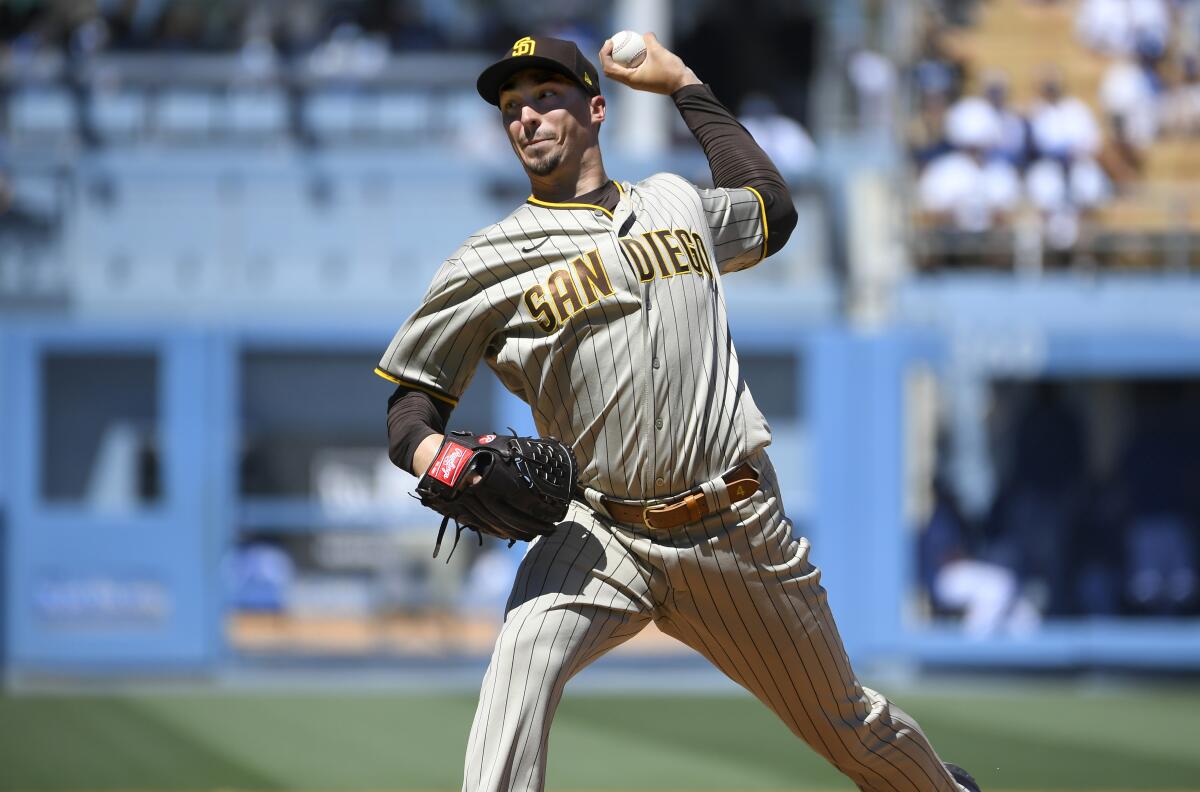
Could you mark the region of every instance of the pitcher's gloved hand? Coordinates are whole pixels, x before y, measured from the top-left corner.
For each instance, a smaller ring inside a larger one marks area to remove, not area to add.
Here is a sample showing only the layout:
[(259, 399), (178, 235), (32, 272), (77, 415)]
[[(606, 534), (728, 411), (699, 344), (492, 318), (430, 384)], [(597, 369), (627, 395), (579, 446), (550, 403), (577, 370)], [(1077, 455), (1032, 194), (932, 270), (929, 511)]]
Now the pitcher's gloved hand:
[(487, 434), (480, 436), (464, 431), (453, 431), (446, 436), (428, 469), (418, 482), (416, 493), (423, 504), (443, 515), (434, 552), (436, 558), (449, 520), (456, 521), (459, 535), (466, 528), (485, 534), (496, 536), (513, 543), (552, 533), (565, 516), (577, 482), (578, 468), (571, 449), (556, 439)]

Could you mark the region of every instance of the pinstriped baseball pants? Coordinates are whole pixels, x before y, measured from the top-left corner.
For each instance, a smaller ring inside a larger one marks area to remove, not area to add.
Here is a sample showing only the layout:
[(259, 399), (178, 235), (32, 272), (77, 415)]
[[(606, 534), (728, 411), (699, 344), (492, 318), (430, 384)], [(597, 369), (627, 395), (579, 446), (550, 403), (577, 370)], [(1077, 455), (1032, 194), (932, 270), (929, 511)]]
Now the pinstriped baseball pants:
[(808, 541), (794, 538), (782, 508), (775, 473), (764, 452), (750, 461), (763, 473), (760, 492), (736, 507), (668, 532), (650, 532), (608, 520), (576, 502), (557, 533), (534, 541), (517, 574), (504, 622), (488, 667), (468, 742), (463, 792), (542, 792), (551, 720), (568, 680), (589, 663), (633, 636), (653, 618), (660, 629), (696, 650), (763, 702), (797, 735), (864, 790), (872, 792), (960, 792), (917, 724), (880, 694), (861, 686), (854, 676), (819, 581), (820, 573), (808, 560)]

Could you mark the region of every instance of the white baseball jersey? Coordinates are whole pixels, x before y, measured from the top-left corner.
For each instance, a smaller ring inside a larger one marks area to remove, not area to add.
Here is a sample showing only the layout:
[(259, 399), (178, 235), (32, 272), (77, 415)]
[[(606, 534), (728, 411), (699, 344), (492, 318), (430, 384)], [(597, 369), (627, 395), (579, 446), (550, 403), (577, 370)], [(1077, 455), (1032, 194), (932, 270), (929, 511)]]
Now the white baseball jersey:
[(645, 499), (679, 493), (715, 477), (769, 443), (771, 434), (744, 381), (728, 329), (721, 274), (756, 264), (765, 254), (767, 234), (761, 197), (752, 189), (699, 189), (677, 176), (662, 173), (635, 184), (618, 184), (622, 195), (614, 213), (595, 205), (546, 203), (533, 198), (501, 221), (473, 235), (440, 268), (420, 307), (397, 333), (379, 364), (379, 374), (454, 404), (466, 388), (480, 359), (485, 359), (507, 388), (531, 406), (538, 432), (570, 443), (581, 466), (581, 483), (618, 498)]
[(881, 792), (961, 792), (916, 724), (882, 696), (858, 684), (847, 659), (805, 540), (794, 538), (767, 454), (770, 432), (742, 378), (727, 323), (721, 276), (761, 260), (769, 235), (762, 199), (754, 189), (699, 189), (674, 175), (660, 174), (633, 185), (623, 184), (615, 213), (588, 204), (551, 204), (532, 199), (502, 221), (474, 235), (442, 266), (420, 307), (394, 336), (377, 373), (454, 405), (483, 358), (511, 391), (531, 405), (539, 433), (559, 437), (574, 447), (583, 483), (617, 498), (644, 500), (682, 493), (747, 460), (761, 473), (760, 489), (736, 503), (727, 490), (713, 490), (719, 507), (697, 521), (667, 531), (620, 523), (577, 499), (555, 533), (534, 540), (521, 564), (487, 673), (468, 741), (463, 792), (539, 792), (544, 788), (550, 723), (567, 681), (584, 666), (637, 633), (650, 621), (700, 653), (771, 708), (789, 728), (863, 789)]

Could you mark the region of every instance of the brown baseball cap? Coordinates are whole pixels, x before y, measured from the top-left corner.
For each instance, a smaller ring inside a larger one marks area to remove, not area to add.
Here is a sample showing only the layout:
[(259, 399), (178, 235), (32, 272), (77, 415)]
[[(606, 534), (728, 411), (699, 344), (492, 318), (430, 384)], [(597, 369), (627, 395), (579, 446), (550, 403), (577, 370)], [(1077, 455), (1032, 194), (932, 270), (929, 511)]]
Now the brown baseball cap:
[(527, 37), (517, 40), (507, 54), (498, 61), (485, 69), (478, 78), (477, 89), (482, 98), (493, 105), (498, 105), (500, 88), (517, 71), (530, 68), (541, 68), (567, 76), (577, 83), (590, 96), (600, 95), (598, 72), (574, 42), (550, 37)]

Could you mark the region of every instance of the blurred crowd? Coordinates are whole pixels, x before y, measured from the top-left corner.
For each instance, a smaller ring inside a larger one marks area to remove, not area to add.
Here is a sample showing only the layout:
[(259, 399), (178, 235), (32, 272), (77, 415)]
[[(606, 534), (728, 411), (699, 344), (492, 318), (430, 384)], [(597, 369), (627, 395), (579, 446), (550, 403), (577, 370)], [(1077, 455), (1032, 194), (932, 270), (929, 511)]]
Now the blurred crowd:
[[(474, 61), (462, 59), (502, 51), (519, 37), (533, 33), (575, 40), (587, 52), (597, 52), (612, 24), (613, 4), (560, 0), (552, 8), (534, 9), (517, 0), (14, 0), (0, 3), (0, 100), (31, 88), (62, 89), (70, 98), (78, 128), (76, 137), (88, 145), (106, 142), (92, 122), (94, 96), (108, 97), (130, 88), (153, 104), (177, 88), (223, 100), (236, 91), (287, 92), (291, 134), (308, 143), (300, 103), (312, 88), (383, 93), (397, 88), (418, 94), (441, 81), (472, 95)], [(782, 160), (785, 170), (801, 170), (812, 163), (812, 144), (802, 126), (814, 56), (810, 45), (818, 30), (813, 13), (782, 0), (748, 0), (738, 10), (703, 0), (683, 0), (671, 34), (673, 48), (711, 83), (728, 106), (737, 108)], [(412, 53), (461, 55), (411, 69), (392, 56)], [(272, 96), (250, 97), (251, 118), (268, 118)], [(154, 106), (148, 110), (114, 110), (124, 124), (126, 116), (157, 120)], [(772, 15), (777, 24), (764, 33), (751, 12)], [(30, 114), (40, 119), (61, 111), (38, 106)], [(152, 55), (150, 59), (104, 59), (104, 55)], [(741, 54), (732, 63), (727, 56), (732, 46)], [(388, 116), (391, 107), (363, 113)], [(0, 101), (0, 123), (10, 107)]]
[(1200, 426), (1195, 408), (1200, 394), (1194, 383), (1175, 381), (1141, 381), (1127, 386), (1121, 431), (1113, 449), (1102, 448), (1103, 441), (1087, 428), (1085, 409), (1088, 391), (1063, 382), (1046, 381), (1009, 390), (1007, 402), (997, 410), (1007, 416), (994, 439), (998, 487), (986, 514), (967, 516), (947, 479), (935, 481), (935, 505), (919, 544), (919, 570), (936, 612), (963, 614), (967, 631), (979, 635), (1032, 629), (1043, 616), (1175, 616), (1200, 614), (1200, 491), (1193, 486), (1200, 474)]
[(1038, 71), (1035, 98), (1027, 107), (1014, 107), (1008, 75), (998, 68), (970, 76), (968, 65), (947, 46), (947, 26), (931, 24), (912, 72), (917, 107), (908, 130), (908, 149), (918, 173), (917, 202), (928, 224), (973, 235), (1012, 226), (1015, 217), (1026, 211), (1039, 219), (1045, 242), (1052, 249), (1069, 249), (1079, 238), (1080, 218), (1110, 202), (1124, 187), (1141, 179), (1145, 151), (1161, 137), (1200, 134), (1200, 1), (1183, 0), (1084, 0), (1075, 6), (1076, 58), (1103, 59), (1098, 95), (1075, 95), (1067, 78), (1071, 46), (1063, 47), (1062, 62), (1043, 64)]
[[(66, 53), (93, 53), (99, 51), (231, 52), (267, 47), (285, 57), (309, 53), (332, 44), (352, 40), (386, 51), (465, 49), (499, 49), (516, 38), (514, 3), (459, 0), (432, 2), (425, 0), (11, 0), (0, 5), (0, 39), (13, 51), (57, 50)], [(588, 20), (579, 2), (566, 2), (556, 12), (561, 19)]]
[[(75, 125), (69, 135), (89, 147), (106, 143), (106, 131), (98, 128), (96, 98), (115, 99), (104, 108), (122, 130), (163, 127), (159, 114), (170, 115), (175, 89), (192, 90), (191, 105), (179, 111), (192, 131), (221, 129), (224, 122), (269, 137), (279, 131), (308, 144), (315, 140), (303, 107), (306, 90), (317, 84), (354, 91), (414, 77), (393, 67), (393, 53), (496, 51), (519, 37), (520, 9), (510, 2), (403, 0), (16, 0), (0, 4), (0, 100), (1, 121), (28, 116), (58, 131), (60, 116), (71, 115)], [(545, 23), (548, 29), (586, 38), (594, 33), (598, 12), (587, 13), (579, 0), (568, 0)], [(30, 107), (24, 115), (12, 108), (21, 104), (22, 94), (30, 94)], [(228, 101), (233, 107), (227, 112), (210, 108), (211, 101)], [(120, 61), (119, 55), (146, 54), (151, 60)], [(233, 92), (248, 92), (239, 105)]]

